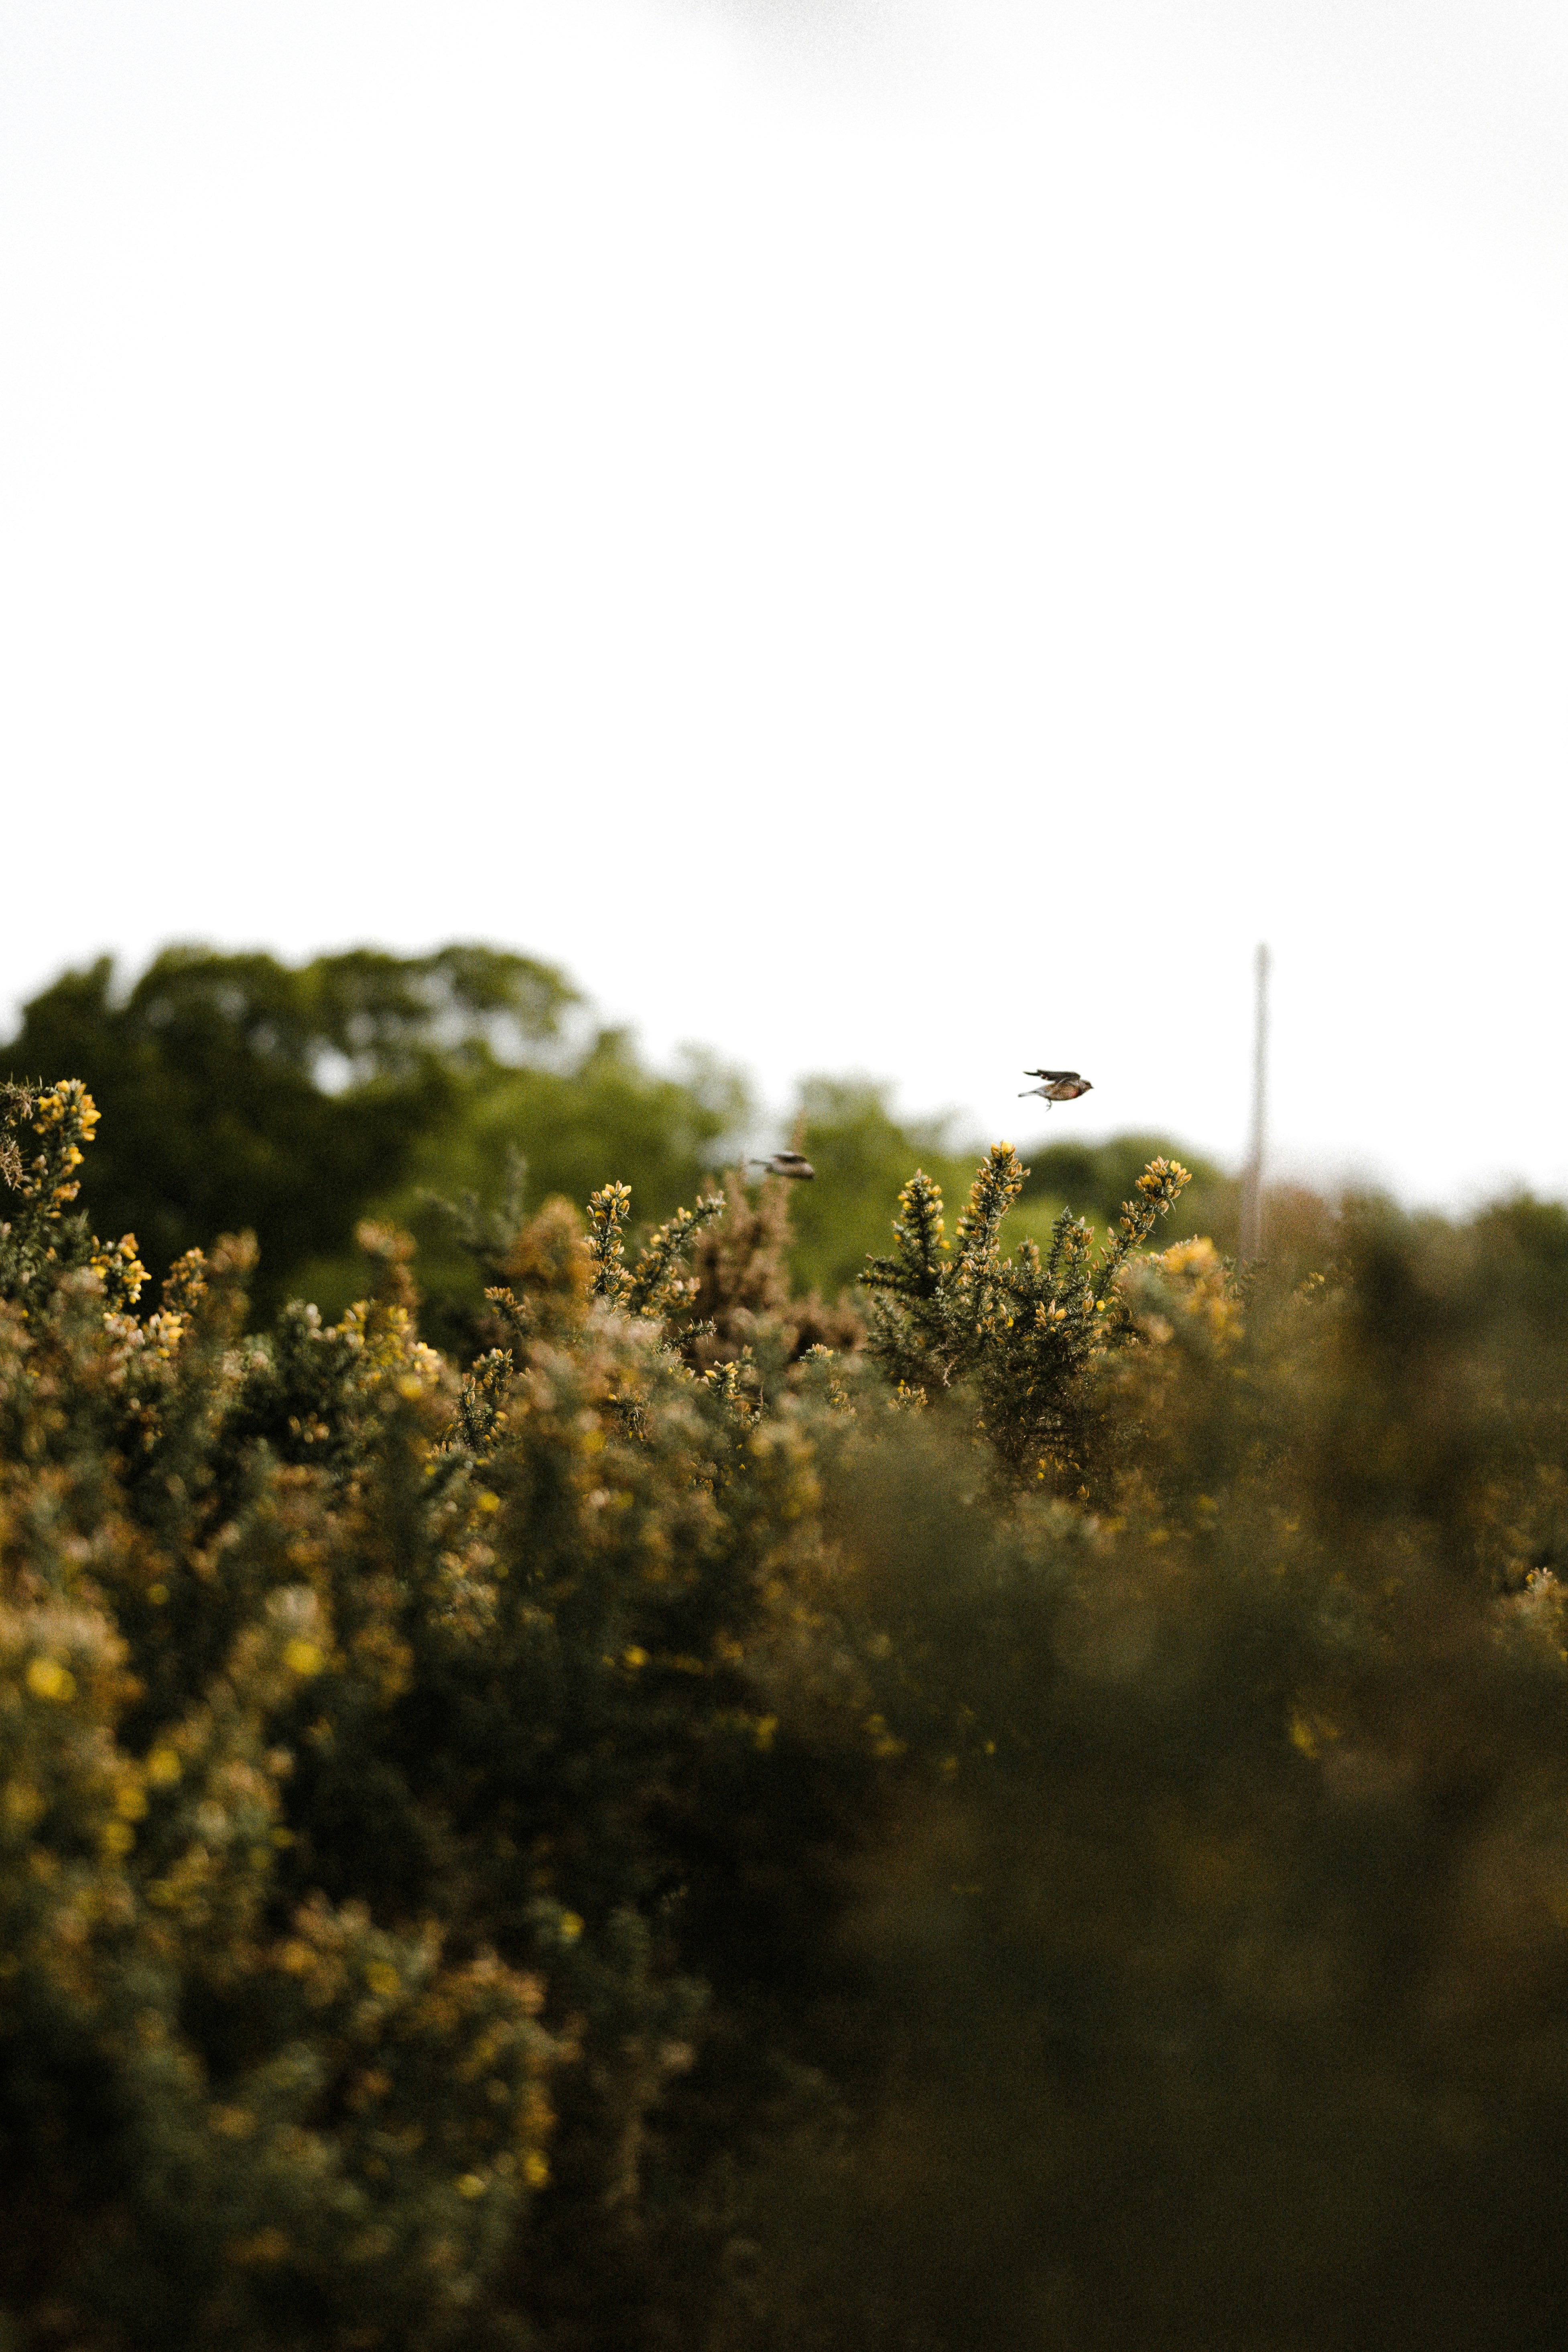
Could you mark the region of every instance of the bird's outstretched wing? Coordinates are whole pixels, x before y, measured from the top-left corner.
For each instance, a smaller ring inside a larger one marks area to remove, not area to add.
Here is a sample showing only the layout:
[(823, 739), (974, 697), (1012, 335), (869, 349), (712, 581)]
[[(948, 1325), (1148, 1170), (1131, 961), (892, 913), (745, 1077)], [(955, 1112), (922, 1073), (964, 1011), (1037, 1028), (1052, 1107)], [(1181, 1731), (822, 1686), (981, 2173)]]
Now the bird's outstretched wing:
[(1023, 1073), (1049, 1082), (1076, 1081), (1080, 1074), (1075, 1070), (1051, 1069), (1033, 1069)]

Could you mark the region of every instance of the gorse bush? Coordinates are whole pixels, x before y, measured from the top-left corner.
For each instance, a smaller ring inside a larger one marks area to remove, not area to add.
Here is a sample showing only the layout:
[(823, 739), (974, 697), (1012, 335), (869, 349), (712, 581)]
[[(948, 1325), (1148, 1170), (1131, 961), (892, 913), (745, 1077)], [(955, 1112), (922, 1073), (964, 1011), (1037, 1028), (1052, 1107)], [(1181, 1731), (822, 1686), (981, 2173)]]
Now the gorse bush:
[(150, 1310), (137, 1243), (100, 1241), (76, 1200), (96, 1112), (79, 1083), (8, 1091), (0, 1202), (0, 2315), (18, 2348), (388, 2352), (968, 2352), (971, 2347), (1324, 2352), (1554, 2343), (1568, 2270), (1552, 2217), (1568, 2177), (1568, 1214), (1520, 1202), (1457, 1229), (1352, 1205), (1321, 1277), (1235, 1276), (1206, 1240), (1147, 1248), (1186, 1172), (1157, 1156), (1103, 1237), (1069, 1212), (1008, 1254), (1005, 1218), (1027, 1176), (1006, 1145), (986, 1156), (950, 1241), (932, 1178), (905, 1183), (889, 1250), (865, 1268), (866, 1330), (789, 1293), (784, 1187), (729, 1185), (635, 1237), (626, 1186), (458, 1224), (483, 1327), (459, 1363), (423, 1341), (409, 1238), (363, 1225), (359, 1297), (334, 1321), (299, 1303), (248, 1330), (248, 1242), (184, 1253)]
[(621, 2324), (636, 2334), (635, 2235), (647, 2117), (691, 2052), (709, 1986), (684, 1971), (670, 1905), (700, 1913), (727, 1860), (715, 1819), (754, 1839), (772, 1725), (755, 1705), (748, 1654), (787, 1619), (813, 1493), (809, 1451), (787, 1397), (758, 1425), (752, 1400), (689, 1373), (664, 1333), (680, 1224), (652, 1244), (619, 1306), (577, 1228), (550, 1210), (511, 1242), (516, 1367), (482, 1363), (465, 1386), (416, 1336), (398, 1238), (370, 1231), (377, 1287), (336, 1327), (294, 1307), (267, 1340), (243, 1339), (245, 1247), (177, 1262), (156, 1313), (134, 1314), (142, 1276), (132, 1243), (100, 1248), (70, 1204), (95, 1112), (79, 1084), (11, 1095), (14, 1214), (0, 1237), (5, 1949), (5, 2304), (33, 2336), (154, 2344), (521, 2342), (515, 2310), (567, 2290), (528, 2275), (526, 2210), (549, 2179), (577, 2217), (575, 2258), (591, 2277), (624, 2261)]
[(1014, 1259), (1001, 1255), (1002, 1223), (1026, 1174), (1010, 1145), (997, 1145), (981, 1166), (951, 1250), (945, 1237), (942, 1193), (922, 1170), (901, 1191), (893, 1255), (873, 1257), (859, 1278), (873, 1295), (867, 1346), (903, 1394), (926, 1402), (932, 1389), (972, 1386), (993, 1444), (1009, 1468), (1057, 1483), (1085, 1469), (1087, 1371), (1110, 1346), (1131, 1336), (1134, 1327), (1117, 1281), (1130, 1256), (1183, 1192), (1190, 1177), (1181, 1164), (1156, 1158), (1139, 1178), (1103, 1250), (1096, 1253), (1090, 1228), (1068, 1207), (1056, 1219), (1047, 1257), (1027, 1238)]

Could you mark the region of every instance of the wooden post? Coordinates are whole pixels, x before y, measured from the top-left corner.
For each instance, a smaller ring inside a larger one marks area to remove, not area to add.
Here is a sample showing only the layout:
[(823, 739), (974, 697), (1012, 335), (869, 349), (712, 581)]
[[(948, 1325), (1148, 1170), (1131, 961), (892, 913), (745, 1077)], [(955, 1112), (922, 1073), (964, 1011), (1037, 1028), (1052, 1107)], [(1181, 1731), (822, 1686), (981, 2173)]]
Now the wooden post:
[(1252, 1113), (1249, 1153), (1243, 1178), (1240, 1236), (1238, 1257), (1243, 1265), (1262, 1255), (1264, 1240), (1263, 1195), (1267, 1113), (1269, 949), (1260, 942), (1255, 956), (1255, 1012)]

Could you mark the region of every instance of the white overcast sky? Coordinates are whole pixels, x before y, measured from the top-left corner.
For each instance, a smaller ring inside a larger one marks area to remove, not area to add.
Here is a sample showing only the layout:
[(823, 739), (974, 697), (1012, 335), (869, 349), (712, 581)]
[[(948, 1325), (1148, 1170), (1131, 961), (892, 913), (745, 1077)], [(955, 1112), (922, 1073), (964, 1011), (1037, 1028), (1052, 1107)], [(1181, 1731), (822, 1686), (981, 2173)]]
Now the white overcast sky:
[(1510, 1178), (1568, 1191), (1563, 1020), (1568, 483), (1568, 11), (1555, 0), (0, 0), (0, 1013), (71, 961), (189, 937), (284, 950), (482, 937), (559, 960), (658, 1056), (694, 1037), (744, 1063), (777, 1103), (801, 1071), (864, 1069), (988, 1135), (1038, 1133), (1022, 1066), (1076, 1063), (1098, 1089), (1052, 1130), (1157, 1127), (1235, 1160), (1246, 1139), (1250, 955), (1261, 937), (1276, 954), (1274, 1124), (1284, 1160), (1380, 1175), (1414, 1198), (1460, 1202)]

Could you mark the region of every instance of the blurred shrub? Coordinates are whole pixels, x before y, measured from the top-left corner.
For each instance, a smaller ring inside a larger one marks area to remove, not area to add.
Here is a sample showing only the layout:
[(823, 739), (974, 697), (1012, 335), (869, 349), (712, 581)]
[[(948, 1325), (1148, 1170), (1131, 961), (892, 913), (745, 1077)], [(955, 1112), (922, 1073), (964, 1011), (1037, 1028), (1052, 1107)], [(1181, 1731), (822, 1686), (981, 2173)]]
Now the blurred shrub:
[(1205, 1243), (1126, 1262), (1116, 1276), (1135, 1336), (1101, 1356), (1089, 1509), (1024, 1493), (1002, 1510), (974, 1456), (973, 1391), (861, 1433), (828, 1485), (839, 1625), (901, 1788), (897, 1831), (867, 1854), (846, 1948), (877, 1992), (857, 2014), (879, 2051), (879, 2093), (828, 2156), (779, 2165), (758, 2325), (727, 2340), (807, 2352), (1051, 2343), (1078, 2348), (1548, 2346), (1559, 2335), (1568, 2254), (1550, 2222), (1568, 2184), (1568, 1327), (1562, 1311), (1567, 1215), (1552, 1205), (1516, 1202), (1458, 1229), (1363, 1203), (1342, 1222), (1333, 1281), (1254, 1286), (1247, 1304)]

